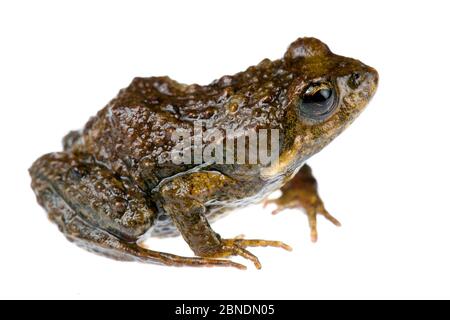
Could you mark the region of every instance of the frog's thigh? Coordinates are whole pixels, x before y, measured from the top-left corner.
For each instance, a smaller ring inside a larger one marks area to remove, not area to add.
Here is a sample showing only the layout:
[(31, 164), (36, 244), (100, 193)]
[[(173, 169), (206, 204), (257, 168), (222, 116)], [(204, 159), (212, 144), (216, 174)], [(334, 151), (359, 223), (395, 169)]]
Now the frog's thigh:
[(33, 180), (32, 186), (36, 193), (39, 201), (49, 212), (60, 213), (64, 222), (69, 221), (72, 215), (77, 215), (89, 224), (100, 228), (129, 242), (133, 242), (150, 228), (156, 215), (156, 211), (146, 199), (144, 194), (135, 186), (116, 177), (113, 173), (103, 166), (91, 163), (84, 163), (75, 156), (67, 153), (52, 153), (44, 156), (35, 162), (30, 171)]

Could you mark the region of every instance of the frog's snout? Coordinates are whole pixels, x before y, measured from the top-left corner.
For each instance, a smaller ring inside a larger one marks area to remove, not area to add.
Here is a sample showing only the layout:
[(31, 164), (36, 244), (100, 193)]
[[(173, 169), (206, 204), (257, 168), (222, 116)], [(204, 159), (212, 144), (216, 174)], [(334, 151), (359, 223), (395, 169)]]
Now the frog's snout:
[(348, 87), (356, 92), (361, 95), (365, 99), (370, 100), (375, 93), (378, 85), (378, 81), (379, 77), (378, 72), (373, 68), (362, 64), (362, 68), (357, 71), (352, 73), (348, 79), (347, 83)]
[(368, 93), (369, 98), (371, 98), (375, 93), (378, 86), (379, 76), (377, 70), (371, 67), (367, 67), (366, 74), (366, 85)]

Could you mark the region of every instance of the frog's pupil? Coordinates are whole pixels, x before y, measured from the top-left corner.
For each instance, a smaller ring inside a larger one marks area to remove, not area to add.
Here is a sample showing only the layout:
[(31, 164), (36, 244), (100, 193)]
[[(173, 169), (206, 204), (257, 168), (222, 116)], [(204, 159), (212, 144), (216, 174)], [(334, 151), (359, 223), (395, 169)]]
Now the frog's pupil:
[(327, 89), (321, 89), (316, 92), (312, 95), (306, 95), (304, 99), (304, 103), (312, 103), (316, 102), (317, 103), (322, 102), (330, 98), (331, 94), (332, 94), (331, 89), (325, 88)]
[(316, 84), (308, 88), (302, 98), (299, 105), (300, 113), (302, 116), (316, 120), (322, 120), (334, 110), (335, 104), (335, 95), (333, 89), (329, 87), (323, 85), (318, 88)]

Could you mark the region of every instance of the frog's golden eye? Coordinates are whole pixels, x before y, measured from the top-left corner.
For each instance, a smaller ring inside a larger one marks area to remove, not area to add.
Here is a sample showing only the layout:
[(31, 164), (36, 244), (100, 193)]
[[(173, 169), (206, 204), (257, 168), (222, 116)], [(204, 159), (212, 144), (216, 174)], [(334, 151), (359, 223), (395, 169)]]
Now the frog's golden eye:
[(302, 95), (298, 105), (299, 109), (300, 115), (308, 119), (320, 121), (325, 119), (329, 115), (333, 112), (337, 104), (336, 92), (331, 83), (327, 82), (317, 83), (312, 84), (306, 89)]

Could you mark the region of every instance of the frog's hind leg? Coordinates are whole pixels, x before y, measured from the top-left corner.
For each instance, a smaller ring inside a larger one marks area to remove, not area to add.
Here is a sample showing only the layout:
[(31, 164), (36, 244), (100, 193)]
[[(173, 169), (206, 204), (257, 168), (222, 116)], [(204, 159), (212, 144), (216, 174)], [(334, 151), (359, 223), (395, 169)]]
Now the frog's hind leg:
[(100, 229), (91, 226), (78, 217), (75, 217), (73, 220), (66, 224), (63, 231), (69, 241), (73, 242), (80, 247), (88, 251), (120, 261), (134, 261), (171, 266), (203, 266), (207, 267), (212, 266), (224, 266), (235, 267), (241, 269), (245, 269), (245, 267), (237, 263), (227, 260), (210, 259), (185, 257), (175, 255), (167, 253), (154, 251), (147, 249), (141, 247), (135, 243), (128, 243)]
[(55, 153), (44, 156), (35, 162), (30, 171), (32, 178), (32, 187), (36, 194), (39, 203), (46, 209), (50, 220), (57, 224), (60, 230), (68, 240), (87, 250), (116, 260), (127, 261), (135, 261), (175, 266), (229, 266), (239, 268), (245, 268), (241, 265), (227, 260), (182, 257), (166, 253), (149, 250), (141, 247), (137, 244), (137, 240), (152, 224), (155, 214), (154, 210), (139, 190), (116, 177), (105, 168), (97, 164), (82, 163), (79, 158), (67, 153)]

